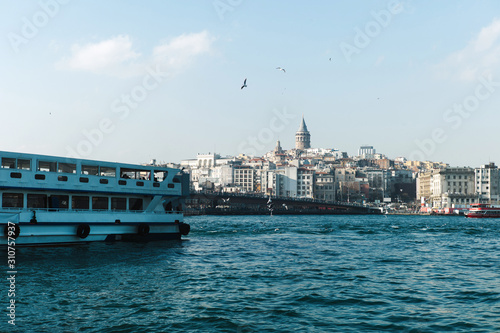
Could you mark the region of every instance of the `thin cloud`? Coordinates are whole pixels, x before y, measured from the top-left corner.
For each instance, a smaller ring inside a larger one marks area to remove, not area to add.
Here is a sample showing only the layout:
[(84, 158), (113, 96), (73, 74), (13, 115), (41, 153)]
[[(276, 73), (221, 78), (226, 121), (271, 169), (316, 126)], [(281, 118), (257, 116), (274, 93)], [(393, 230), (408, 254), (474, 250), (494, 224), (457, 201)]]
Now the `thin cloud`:
[(132, 48), (132, 42), (130, 37), (125, 35), (121, 35), (116, 37), (96, 43), (90, 43), (83, 45), (76, 44), (71, 47), (71, 57), (64, 59), (57, 64), (60, 69), (64, 69), (82, 71), (87, 71), (99, 74), (105, 74), (113, 76), (129, 76), (131, 67), (136, 65), (132, 62), (142, 55), (136, 52)]
[(184, 66), (191, 61), (191, 58), (198, 55), (210, 52), (212, 43), (215, 39), (206, 31), (198, 33), (184, 34), (175, 38), (168, 42), (165, 42), (155, 47), (153, 51), (153, 62), (165, 66), (180, 68)]
[(463, 49), (453, 53), (442, 63), (437, 66), (436, 69), (439, 77), (444, 78), (452, 78), (467, 81), (472, 81), (476, 80), (478, 76), (493, 74), (497, 69), (500, 62), (500, 19), (495, 19), (489, 26), (482, 28), (476, 37), (468, 43), (468, 45)]
[(180, 69), (189, 64), (193, 57), (210, 51), (211, 45), (214, 40), (208, 32), (204, 31), (199, 33), (184, 34), (166, 42), (161, 43), (153, 48), (152, 55), (145, 60), (141, 53), (134, 51), (132, 41), (130, 37), (126, 35), (122, 35), (96, 43), (91, 43), (83, 45), (76, 44), (71, 47), (71, 57), (63, 59), (56, 64), (57, 69), (83, 71), (112, 76), (121, 77), (130, 77), (143, 75), (145, 69), (149, 66), (160, 66), (165, 70), (172, 70)]

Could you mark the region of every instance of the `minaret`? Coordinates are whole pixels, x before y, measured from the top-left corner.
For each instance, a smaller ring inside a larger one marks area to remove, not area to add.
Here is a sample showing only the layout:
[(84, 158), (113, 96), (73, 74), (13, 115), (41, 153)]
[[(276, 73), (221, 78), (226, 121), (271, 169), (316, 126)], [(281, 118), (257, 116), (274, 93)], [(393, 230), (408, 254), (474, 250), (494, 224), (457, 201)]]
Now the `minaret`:
[(304, 116), (302, 116), (302, 120), (299, 128), (295, 135), (296, 137), (296, 144), (295, 148), (301, 150), (310, 148), (310, 134), (308, 130), (304, 120)]

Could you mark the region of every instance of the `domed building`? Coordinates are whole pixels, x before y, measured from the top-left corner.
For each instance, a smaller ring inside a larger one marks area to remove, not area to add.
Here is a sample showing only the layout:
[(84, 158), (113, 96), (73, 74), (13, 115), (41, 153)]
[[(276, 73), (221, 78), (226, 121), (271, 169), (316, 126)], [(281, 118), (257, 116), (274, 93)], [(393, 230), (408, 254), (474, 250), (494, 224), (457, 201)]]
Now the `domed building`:
[(295, 135), (296, 137), (296, 143), (295, 148), (299, 150), (303, 150), (306, 149), (311, 148), (310, 141), (310, 134), (307, 128), (306, 124), (304, 120), (304, 116), (302, 116), (302, 120), (299, 128)]

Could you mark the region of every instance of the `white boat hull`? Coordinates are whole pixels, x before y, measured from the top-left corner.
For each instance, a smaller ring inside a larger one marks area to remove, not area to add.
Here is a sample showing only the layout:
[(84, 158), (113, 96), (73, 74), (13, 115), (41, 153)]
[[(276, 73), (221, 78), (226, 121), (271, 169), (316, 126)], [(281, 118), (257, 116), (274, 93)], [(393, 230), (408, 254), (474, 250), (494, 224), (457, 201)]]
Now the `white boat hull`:
[[(10, 241), (14, 241), (15, 245), (39, 245), (79, 243), (98, 241), (143, 241), (169, 239), (180, 239), (182, 232), (182, 214), (163, 214), (147, 213), (125, 214), (106, 212), (102, 213), (82, 214), (75, 212), (37, 212), (36, 217), (36, 223), (28, 223), (30, 212), (16, 214), (8, 213), (0, 213), (0, 230), (2, 234), (0, 238), (0, 245), (7, 245)], [(8, 226), (18, 225), (18, 234), (9, 238)]]

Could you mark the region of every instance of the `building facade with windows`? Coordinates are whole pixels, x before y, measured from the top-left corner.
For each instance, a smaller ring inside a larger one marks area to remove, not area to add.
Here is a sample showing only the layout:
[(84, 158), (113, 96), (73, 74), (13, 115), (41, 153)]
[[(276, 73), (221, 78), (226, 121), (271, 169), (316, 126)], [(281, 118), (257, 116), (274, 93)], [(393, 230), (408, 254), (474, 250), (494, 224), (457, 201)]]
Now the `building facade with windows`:
[(451, 168), (438, 169), (433, 171), (430, 181), (430, 189), (431, 193), (430, 200), (433, 208), (449, 208), (464, 207), (476, 201), (476, 196), (474, 188), (474, 170), (470, 168)]
[(493, 163), (488, 163), (490, 164), (480, 166), (482, 167), (474, 169), (475, 186), (475, 190), (478, 197), (478, 202), (484, 203), (499, 204), (500, 198), (499, 188), (500, 186), (499, 181), (500, 183), (499, 171), (498, 167)]

